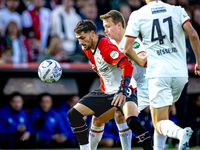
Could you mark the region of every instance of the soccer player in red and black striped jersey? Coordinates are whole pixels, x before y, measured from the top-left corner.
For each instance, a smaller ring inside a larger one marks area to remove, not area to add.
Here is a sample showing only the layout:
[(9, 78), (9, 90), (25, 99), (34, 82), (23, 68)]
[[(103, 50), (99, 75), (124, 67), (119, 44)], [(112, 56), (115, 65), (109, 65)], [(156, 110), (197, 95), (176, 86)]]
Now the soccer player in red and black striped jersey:
[(93, 115), (97, 117), (101, 116), (103, 113), (121, 108), (123, 111), (124, 116), (129, 127), (135, 134), (135, 135), (140, 137), (143, 142), (143, 149), (148, 150), (153, 149), (152, 144), (151, 138), (148, 132), (140, 123), (136, 115), (138, 113), (136, 107), (137, 109), (137, 98), (133, 88), (129, 87), (133, 71), (133, 67), (130, 63), (125, 55), (119, 50), (117, 46), (111, 43), (109, 39), (105, 37), (100, 35), (96, 35), (96, 27), (92, 21), (86, 20), (81, 20), (77, 25), (74, 30), (76, 37), (79, 41), (79, 44), (83, 46), (85, 54), (86, 54), (92, 64), (97, 68), (97, 72), (100, 77), (101, 83), (100, 89), (95, 90), (82, 98), (73, 108), (69, 110), (68, 115), (73, 133), (74, 133), (78, 140), (81, 150), (91, 150), (90, 146), (88, 142), (87, 130), (88, 130), (84, 120), (83, 121), (83, 116)]

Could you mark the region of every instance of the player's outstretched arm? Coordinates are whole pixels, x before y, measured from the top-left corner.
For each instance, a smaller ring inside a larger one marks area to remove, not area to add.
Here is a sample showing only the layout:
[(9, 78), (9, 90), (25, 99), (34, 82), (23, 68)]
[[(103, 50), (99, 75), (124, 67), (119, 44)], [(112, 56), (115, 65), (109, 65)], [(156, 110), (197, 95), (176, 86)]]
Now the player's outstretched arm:
[(138, 57), (136, 53), (133, 49), (133, 45), (134, 45), (135, 38), (131, 37), (125, 37), (124, 50), (124, 54), (130, 59), (138, 64), (139, 66), (144, 67), (146, 66), (147, 59), (146, 57), (140, 58)]
[(194, 29), (189, 21), (187, 22), (183, 25), (184, 30), (185, 30), (189, 37), (190, 42), (193, 50), (195, 54), (196, 60), (195, 71), (195, 75), (199, 75), (200, 77), (200, 44), (199, 37), (197, 33)]

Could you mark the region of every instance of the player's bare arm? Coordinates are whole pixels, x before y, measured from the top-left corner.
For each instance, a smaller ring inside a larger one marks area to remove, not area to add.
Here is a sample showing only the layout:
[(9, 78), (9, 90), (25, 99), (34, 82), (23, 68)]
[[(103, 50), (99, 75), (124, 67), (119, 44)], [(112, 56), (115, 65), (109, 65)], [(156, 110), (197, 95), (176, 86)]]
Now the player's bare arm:
[(136, 53), (133, 49), (132, 46), (133, 48), (134, 43), (136, 38), (129, 37), (125, 37), (124, 52), (125, 55), (130, 59), (138, 64), (139, 66), (144, 67), (146, 66), (147, 59), (146, 57), (142, 58), (139, 58)]
[(196, 60), (195, 71), (195, 75), (199, 75), (200, 77), (200, 44), (199, 37), (197, 33), (194, 29), (189, 21), (187, 21), (183, 26), (184, 29), (187, 34), (188, 34), (192, 48), (195, 54)]

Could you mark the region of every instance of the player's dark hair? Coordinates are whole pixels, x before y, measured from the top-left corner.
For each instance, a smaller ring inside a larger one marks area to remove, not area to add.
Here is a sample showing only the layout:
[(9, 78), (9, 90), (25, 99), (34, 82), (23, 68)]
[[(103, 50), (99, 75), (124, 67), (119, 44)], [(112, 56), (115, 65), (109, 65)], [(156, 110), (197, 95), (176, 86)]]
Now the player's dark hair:
[(92, 21), (88, 20), (83, 20), (79, 21), (74, 30), (74, 32), (78, 34), (82, 32), (86, 33), (89, 32), (94, 31), (96, 34), (96, 27), (94, 23)]
[(9, 94), (8, 100), (9, 102), (12, 101), (13, 97), (18, 96), (22, 97), (23, 100), (23, 96), (18, 92), (16, 92), (12, 93), (10, 96)]
[(38, 98), (38, 102), (42, 102), (41, 101), (44, 96), (49, 96), (53, 99), (51, 95), (48, 93), (43, 93), (39, 95), (38, 96), (37, 100)]
[(123, 28), (125, 28), (126, 25), (125, 20), (123, 16), (119, 11), (116, 10), (112, 10), (107, 13), (103, 15), (100, 15), (100, 19), (102, 20), (106, 20), (107, 19), (112, 18), (112, 20), (115, 25), (120, 22), (121, 23)]

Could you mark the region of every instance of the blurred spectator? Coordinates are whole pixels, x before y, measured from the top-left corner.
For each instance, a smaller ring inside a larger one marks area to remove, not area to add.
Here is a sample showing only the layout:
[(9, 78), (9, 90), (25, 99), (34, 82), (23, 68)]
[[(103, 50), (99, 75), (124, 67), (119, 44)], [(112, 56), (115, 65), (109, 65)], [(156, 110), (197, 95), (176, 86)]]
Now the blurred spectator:
[(171, 5), (177, 5), (177, 0), (166, 0), (165, 2)]
[(189, 0), (177, 0), (179, 5), (185, 8), (185, 7), (189, 6)]
[(59, 3), (54, 0), (46, 0), (45, 6), (43, 6), (51, 10), (55, 9), (57, 4)]
[(12, 93), (9, 99), (9, 105), (6, 106), (0, 109), (0, 139), (0, 148), (7, 148), (11, 149), (16, 148), (26, 148), (30, 147), (29, 142), (28, 144), (32, 130), (31, 125), (29, 121), (28, 117), (26, 113), (22, 108), (23, 104), (23, 100), (22, 96), (18, 93)]
[(33, 5), (32, 3), (32, 0), (22, 0), (23, 4), (25, 5), (26, 9), (30, 10), (35, 7)]
[(118, 145), (115, 145), (120, 142), (119, 136), (119, 132), (116, 124), (114, 119), (109, 120), (107, 123), (106, 121), (104, 131), (101, 141), (99, 143), (99, 147), (103, 147), (110, 148)]
[(49, 34), (50, 26), (50, 13), (51, 13), (50, 9), (44, 7), (45, 3), (45, 0), (33, 0), (32, 3), (33, 1), (34, 8), (30, 10), (25, 10), (22, 14), (22, 15), (23, 33), (28, 37), (33, 37), (39, 40), (40, 40), (41, 44), (41, 48), (42, 52), (46, 48)]
[(77, 13), (81, 16), (83, 15), (83, 11), (84, 5), (85, 5), (87, 0), (76, 0), (75, 3), (74, 8), (75, 8)]
[(56, 40), (51, 40), (50, 45), (46, 48), (45, 52), (41, 53), (40, 56), (39, 56), (37, 61), (40, 62), (44, 61), (46, 59), (51, 59), (55, 60), (59, 62), (69, 62), (68, 57), (64, 49), (63, 50), (63, 46), (62, 41), (55, 39)]
[(154, 129), (151, 117), (150, 111), (150, 107), (149, 106), (147, 107), (143, 110), (140, 112), (139, 117), (140, 120), (142, 125), (148, 130), (151, 135), (152, 138), (154, 131)]
[(197, 145), (200, 146), (200, 94), (194, 94), (191, 99), (189, 99), (188, 103), (187, 107), (188, 106), (187, 116), (188, 120), (188, 125), (192, 128), (194, 132), (192, 136), (190, 141), (190, 145), (193, 146)]
[(63, 46), (70, 60), (71, 59), (71, 55), (72, 57), (80, 48), (77, 40), (74, 33), (74, 29), (77, 24), (81, 19), (81, 18), (76, 12), (74, 7), (74, 1), (72, 0), (62, 0), (62, 5), (54, 9), (52, 13), (52, 26), (51, 35), (58, 35), (59, 37), (63, 42)]
[(195, 8), (195, 9), (193, 13), (193, 25), (199, 36), (200, 36), (200, 7), (199, 7)]
[(0, 64), (12, 63), (12, 58), (13, 54), (11, 49), (10, 48), (6, 48), (2, 50), (0, 61)]
[(40, 54), (41, 53), (42, 53), (41, 47), (41, 43), (40, 40), (36, 39), (38, 38), (33, 37), (29, 37), (28, 39), (28, 43), (30, 48), (30, 54), (32, 58), (32, 61), (35, 62), (36, 62)]
[(127, 0), (129, 5), (130, 6), (132, 11), (138, 10), (140, 8), (147, 3), (144, 3), (140, 0)]
[(127, 25), (130, 15), (132, 12), (130, 6), (127, 4), (121, 4), (119, 7), (119, 9), (123, 16), (125, 20), (126, 24)]
[(4, 34), (5, 32), (6, 28), (9, 22), (12, 21), (16, 22), (19, 28), (22, 29), (21, 17), (19, 13), (17, 12), (16, 11), (20, 3), (20, 0), (6, 0), (6, 2), (7, 8), (4, 8), (0, 10), (0, 22), (3, 24), (0, 26), (2, 31), (3, 31)]
[(93, 21), (93, 22), (96, 26), (96, 30), (97, 34), (105, 34), (104, 32), (103, 23), (101, 19), (99, 17), (98, 13), (98, 9), (96, 3), (92, 2), (85, 2), (88, 4), (85, 4), (83, 10), (84, 10), (83, 13), (82, 19), (87, 19)]
[(62, 144), (66, 142), (67, 138), (65, 128), (61, 117), (59, 113), (55, 111), (52, 107), (53, 101), (51, 95), (44, 93), (39, 96), (39, 107), (33, 108), (35, 109), (30, 110), (29, 115), (31, 123), (33, 127), (34, 132), (36, 136), (36, 143), (37, 147), (46, 148), (60, 147), (64, 146)]
[(32, 58), (31, 60), (30, 50), (27, 38), (24, 36), (22, 34), (16, 22), (10, 21), (12, 22), (9, 22), (5, 32), (5, 36), (2, 40), (3, 44), (2, 44), (4, 48), (11, 48), (12, 50), (13, 55), (12, 60), (13, 64), (14, 63), (31, 62)]

